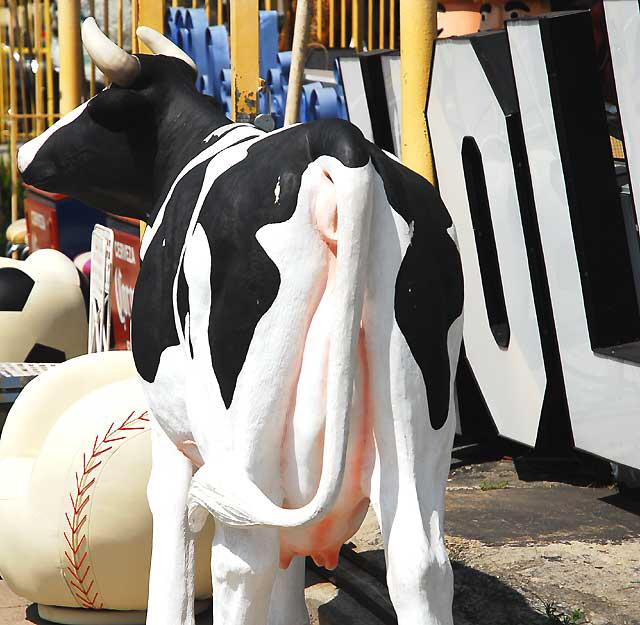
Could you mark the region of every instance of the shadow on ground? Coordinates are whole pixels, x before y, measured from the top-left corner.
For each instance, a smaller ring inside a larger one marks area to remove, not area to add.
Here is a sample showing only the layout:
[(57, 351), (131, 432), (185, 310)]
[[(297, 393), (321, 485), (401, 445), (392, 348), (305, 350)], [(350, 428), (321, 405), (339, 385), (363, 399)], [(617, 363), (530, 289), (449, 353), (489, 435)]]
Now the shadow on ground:
[[(349, 625), (366, 622), (362, 620), (352, 620), (343, 615), (348, 612), (346, 603), (354, 599), (372, 615), (368, 622), (387, 625), (396, 625), (397, 621), (384, 581), (385, 573), (384, 552), (378, 549), (357, 554), (345, 547), (342, 553), (339, 570), (333, 571), (313, 567), (320, 577), (335, 584), (341, 590), (335, 597), (317, 608), (317, 622), (321, 625), (336, 625), (336, 614), (342, 615), (340, 622)], [(484, 573), (455, 560), (451, 560), (454, 576), (454, 599), (453, 603), (454, 625), (549, 625), (549, 619), (531, 606), (520, 592), (502, 582), (498, 577)]]

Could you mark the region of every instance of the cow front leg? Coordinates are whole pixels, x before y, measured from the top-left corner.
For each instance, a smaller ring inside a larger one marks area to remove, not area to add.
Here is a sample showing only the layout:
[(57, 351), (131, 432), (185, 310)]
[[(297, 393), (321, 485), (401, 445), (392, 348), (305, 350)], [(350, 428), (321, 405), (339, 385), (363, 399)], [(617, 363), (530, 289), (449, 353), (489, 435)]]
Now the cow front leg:
[(278, 529), (272, 528), (234, 528), (217, 523), (212, 552), (213, 606), (213, 621), (215, 625), (266, 625), (270, 599), (278, 565), (279, 549)]
[(267, 625), (308, 625), (309, 617), (304, 595), (305, 583), (305, 557), (294, 557), (287, 569), (278, 569), (271, 597)]
[(180, 453), (154, 420), (152, 424), (152, 468), (147, 490), (147, 495), (153, 520), (152, 554), (149, 587), (147, 625), (194, 625), (194, 540), (187, 523), (187, 496), (192, 474), (192, 466), (189, 460)]

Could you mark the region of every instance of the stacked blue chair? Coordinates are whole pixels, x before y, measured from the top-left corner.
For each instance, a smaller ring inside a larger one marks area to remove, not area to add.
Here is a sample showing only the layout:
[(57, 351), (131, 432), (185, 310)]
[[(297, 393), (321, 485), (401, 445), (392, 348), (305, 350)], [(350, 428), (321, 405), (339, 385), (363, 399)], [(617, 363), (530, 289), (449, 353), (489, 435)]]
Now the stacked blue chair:
[[(165, 13), (165, 34), (192, 58), (198, 67), (197, 87), (202, 93), (215, 97), (222, 105), (226, 115), (231, 116), (231, 80), (229, 43), (228, 32), (225, 26), (209, 26), (204, 9), (171, 7)], [(269, 113), (274, 117), (276, 128), (283, 125), (292, 52), (278, 52), (278, 36), (277, 11), (260, 11), (260, 39), (259, 54), (260, 74), (265, 81), (265, 87), (258, 96), (259, 113)], [(300, 105), (300, 122), (318, 119), (337, 118), (347, 119), (346, 108), (339, 73), (335, 70), (336, 86), (326, 87), (320, 82), (309, 83), (303, 86)]]

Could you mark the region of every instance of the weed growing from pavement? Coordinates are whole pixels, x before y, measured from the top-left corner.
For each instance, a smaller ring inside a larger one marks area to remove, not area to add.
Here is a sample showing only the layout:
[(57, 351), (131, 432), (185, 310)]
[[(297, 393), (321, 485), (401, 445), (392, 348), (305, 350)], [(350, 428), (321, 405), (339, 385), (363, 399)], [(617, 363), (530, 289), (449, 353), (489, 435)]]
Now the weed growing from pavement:
[(545, 600), (534, 594), (536, 598), (543, 605), (545, 614), (548, 619), (549, 625), (588, 625), (589, 621), (587, 621), (585, 614), (581, 609), (574, 609), (570, 612), (567, 612), (562, 608), (553, 600)]
[(481, 490), (484, 491), (504, 489), (508, 487), (509, 481), (507, 480), (493, 480), (485, 479), (479, 485)]

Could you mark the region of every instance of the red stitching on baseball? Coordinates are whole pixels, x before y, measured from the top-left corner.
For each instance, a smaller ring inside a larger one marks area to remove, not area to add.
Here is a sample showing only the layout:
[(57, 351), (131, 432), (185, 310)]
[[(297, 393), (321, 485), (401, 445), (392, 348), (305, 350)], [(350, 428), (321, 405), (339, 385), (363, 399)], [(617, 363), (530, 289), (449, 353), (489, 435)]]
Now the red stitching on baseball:
[[(102, 460), (96, 460), (103, 454), (113, 449), (112, 443), (126, 439), (128, 432), (145, 430), (146, 426), (132, 425), (138, 422), (149, 422), (146, 411), (136, 418), (134, 410), (114, 431), (115, 422), (110, 425), (101, 441), (97, 435), (94, 441), (89, 458), (83, 452), (82, 461), (82, 472), (80, 477), (77, 471), (75, 475), (76, 489), (68, 494), (72, 512), (64, 514), (71, 534), (63, 533), (69, 548), (64, 553), (71, 566), (65, 569), (73, 579), (66, 579), (72, 593), (76, 598), (80, 606), (89, 609), (102, 609), (103, 603), (97, 603), (99, 591), (91, 597), (90, 593), (95, 583), (95, 578), (89, 575), (92, 565), (88, 565), (83, 574), (81, 570), (88, 556), (88, 548), (86, 540), (86, 532), (80, 532), (88, 518), (88, 514), (80, 515), (92, 496), (86, 492), (95, 484), (96, 477), (89, 479), (89, 475), (102, 464)], [(124, 432), (124, 436), (116, 436)]]

